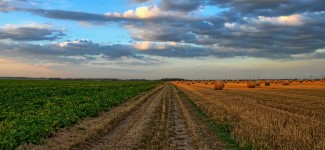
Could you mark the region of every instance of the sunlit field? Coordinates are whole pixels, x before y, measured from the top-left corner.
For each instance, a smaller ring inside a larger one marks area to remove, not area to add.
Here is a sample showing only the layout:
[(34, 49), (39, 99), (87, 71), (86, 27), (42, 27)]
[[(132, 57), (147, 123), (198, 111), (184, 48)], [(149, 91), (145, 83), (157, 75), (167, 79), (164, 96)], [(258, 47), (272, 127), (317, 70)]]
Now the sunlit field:
[(228, 124), (233, 127), (231, 133), (241, 144), (252, 144), (254, 148), (261, 149), (325, 149), (325, 125), (323, 121), (325, 118), (325, 83), (322, 81), (305, 81), (302, 83), (299, 81), (293, 81), (288, 85), (282, 85), (280, 81), (271, 81), (270, 86), (265, 86), (263, 82), (254, 88), (247, 88), (246, 82), (236, 81), (228, 81), (225, 85), (223, 90), (214, 90), (214, 82), (207, 83), (203, 82), (196, 82), (189, 85), (184, 82), (174, 82), (174, 84), (187, 94), (202, 110), (215, 120), (224, 124)]

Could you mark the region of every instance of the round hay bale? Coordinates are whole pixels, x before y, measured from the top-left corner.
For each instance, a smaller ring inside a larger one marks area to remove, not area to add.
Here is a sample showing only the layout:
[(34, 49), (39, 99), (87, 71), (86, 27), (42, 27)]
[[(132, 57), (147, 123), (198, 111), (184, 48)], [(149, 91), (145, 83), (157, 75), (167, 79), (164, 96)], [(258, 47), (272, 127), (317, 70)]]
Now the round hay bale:
[(186, 85), (190, 85), (190, 82), (187, 82)]
[(290, 81), (289, 83), (289, 80), (283, 80), (282, 83), (282, 85), (286, 86), (289, 85)]
[(256, 82), (254, 81), (247, 81), (247, 87), (250, 88), (255, 88), (256, 86)]
[(270, 86), (270, 81), (265, 81), (265, 86)]
[(220, 80), (216, 80), (214, 83), (215, 90), (223, 90), (224, 86), (224, 82)]
[(260, 80), (256, 80), (256, 82), (255, 80), (256, 86), (260, 86), (261, 82)]

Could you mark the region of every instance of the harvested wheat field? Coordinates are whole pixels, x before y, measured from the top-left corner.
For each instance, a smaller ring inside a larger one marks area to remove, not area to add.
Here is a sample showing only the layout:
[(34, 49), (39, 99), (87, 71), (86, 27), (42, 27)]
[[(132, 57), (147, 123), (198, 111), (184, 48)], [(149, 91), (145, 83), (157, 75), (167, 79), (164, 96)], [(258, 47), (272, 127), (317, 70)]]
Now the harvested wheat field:
[(302, 83), (299, 81), (290, 81), (289, 85), (283, 85), (280, 80), (276, 83), (271, 81), (270, 86), (266, 86), (262, 80), (261, 85), (254, 88), (247, 88), (246, 82), (227, 82), (223, 90), (214, 90), (214, 84), (194, 84), (196, 85), (174, 84), (183, 92), (204, 112), (215, 121), (231, 127), (231, 134), (242, 146), (249, 145), (255, 149), (325, 149), (325, 85), (324, 81), (305, 81)]

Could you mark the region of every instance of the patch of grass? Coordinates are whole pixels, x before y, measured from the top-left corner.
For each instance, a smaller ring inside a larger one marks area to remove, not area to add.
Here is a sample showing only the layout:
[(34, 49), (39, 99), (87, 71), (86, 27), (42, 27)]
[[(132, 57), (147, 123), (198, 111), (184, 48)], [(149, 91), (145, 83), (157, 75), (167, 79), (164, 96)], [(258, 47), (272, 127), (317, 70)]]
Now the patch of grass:
[(226, 143), (228, 149), (248, 150), (254, 149), (253, 148), (252, 144), (248, 144), (244, 146), (240, 146), (238, 142), (232, 137), (231, 132), (233, 128), (233, 125), (229, 124), (223, 124), (216, 121), (212, 119), (205, 113), (182, 91), (178, 89), (179, 91), (180, 96), (192, 105), (194, 109), (198, 116), (202, 118), (209, 126), (214, 132), (217, 137), (221, 140)]

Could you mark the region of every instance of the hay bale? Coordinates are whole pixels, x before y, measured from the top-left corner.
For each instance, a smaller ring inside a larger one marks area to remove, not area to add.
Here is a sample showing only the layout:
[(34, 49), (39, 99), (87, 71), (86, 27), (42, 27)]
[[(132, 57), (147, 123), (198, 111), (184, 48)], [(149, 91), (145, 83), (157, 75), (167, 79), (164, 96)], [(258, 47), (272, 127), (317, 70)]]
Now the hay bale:
[(223, 90), (224, 86), (224, 82), (220, 80), (216, 80), (214, 83), (215, 90)]
[(265, 83), (265, 86), (270, 86), (270, 81), (265, 81), (264, 85)]
[(260, 80), (256, 80), (256, 82), (255, 80), (256, 86), (260, 86), (261, 82)]
[(283, 80), (282, 83), (282, 85), (286, 86), (290, 84), (289, 80)]
[(187, 82), (186, 85), (190, 85), (190, 82)]
[(254, 81), (247, 81), (247, 87), (250, 88), (255, 88), (256, 86), (256, 82)]

